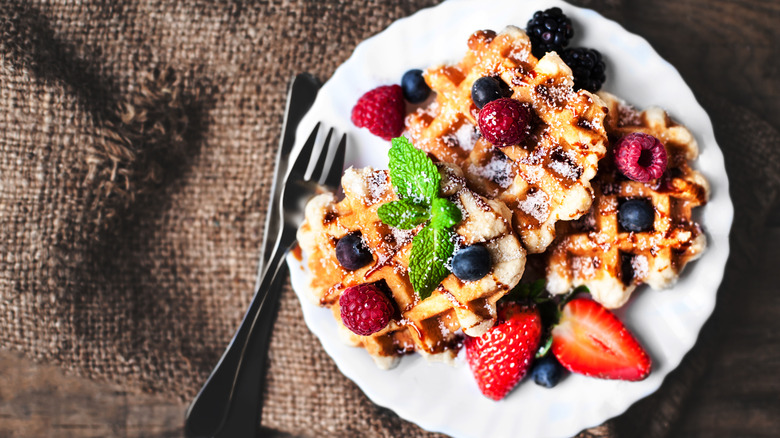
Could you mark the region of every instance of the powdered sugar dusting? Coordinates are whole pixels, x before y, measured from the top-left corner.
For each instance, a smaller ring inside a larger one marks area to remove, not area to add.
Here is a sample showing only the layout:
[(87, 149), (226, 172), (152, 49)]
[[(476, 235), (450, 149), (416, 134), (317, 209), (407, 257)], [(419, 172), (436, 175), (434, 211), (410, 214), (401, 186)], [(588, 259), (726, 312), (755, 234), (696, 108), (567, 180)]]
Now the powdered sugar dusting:
[(618, 106), (618, 126), (637, 126), (641, 125), (641, 114), (633, 107), (622, 102)]
[(563, 108), (572, 97), (573, 91), (570, 84), (566, 83), (557, 83), (552, 79), (548, 79), (545, 83), (536, 85), (534, 99), (537, 103), (545, 104), (555, 108)]
[(572, 228), (578, 231), (583, 232), (587, 232), (594, 231), (597, 225), (595, 217), (593, 211), (589, 211), (589, 212), (582, 216), (578, 219), (570, 222)]
[[(513, 46), (507, 57), (514, 60), (519, 63), (528, 63), (530, 52), (530, 45), (519, 45)], [(516, 75), (518, 77), (522, 75)]]
[(366, 179), (368, 200), (367, 198), (366, 201), (369, 205), (375, 203), (386, 195), (390, 189), (389, 179), (387, 173), (379, 171), (381, 172), (374, 172), (368, 175)]
[(591, 257), (574, 257), (571, 261), (572, 270), (578, 278), (584, 279), (585, 278), (592, 278), (595, 274), (596, 269), (595, 264), (595, 259)]
[(398, 228), (394, 227), (390, 227), (392, 231), (392, 234), (396, 244), (396, 248), (400, 248), (411, 242), (414, 235), (413, 230), (405, 230)]
[(647, 257), (643, 255), (636, 255), (632, 258), (631, 265), (634, 272), (634, 277), (638, 279), (642, 279), (646, 278), (649, 272), (649, 263)]
[(532, 189), (527, 194), (526, 198), (518, 202), (518, 207), (525, 213), (531, 216), (539, 222), (542, 223), (548, 218), (550, 205), (548, 195), (543, 191), (536, 189)]
[(511, 161), (506, 158), (496, 154), (492, 156), (489, 162), (482, 166), (478, 166), (473, 164), (470, 165), (470, 172), (492, 181), (499, 185), (500, 187), (505, 188), (510, 186), (514, 179), (514, 174)]
[(540, 167), (536, 166), (527, 166), (523, 174), (524, 179), (530, 184), (537, 184), (542, 181), (545, 174), (544, 170)]
[(474, 125), (468, 122), (464, 122), (454, 133), (454, 134), (459, 146), (464, 150), (469, 151), (473, 150), (474, 146), (479, 138), (480, 134)]
[(565, 151), (562, 147), (558, 147), (553, 150), (550, 156), (548, 167), (557, 174), (565, 178), (572, 180), (576, 180), (582, 175), (582, 168), (577, 164), (576, 159), (569, 151)]

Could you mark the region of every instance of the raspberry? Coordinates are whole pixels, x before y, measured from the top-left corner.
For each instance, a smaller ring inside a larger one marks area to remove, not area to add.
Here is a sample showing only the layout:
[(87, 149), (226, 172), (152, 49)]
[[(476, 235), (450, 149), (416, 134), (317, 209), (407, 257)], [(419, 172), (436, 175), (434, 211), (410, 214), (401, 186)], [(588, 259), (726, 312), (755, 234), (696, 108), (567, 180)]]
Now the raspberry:
[(535, 12), (532, 18), (527, 24), (526, 31), (532, 43), (532, 52), (535, 57), (540, 58), (550, 51), (559, 51), (565, 47), (574, 34), (572, 24), (570, 19), (564, 15), (561, 9), (556, 6), (547, 10)]
[(350, 287), (343, 292), (339, 300), (341, 318), (345, 326), (358, 335), (367, 336), (377, 332), (387, 326), (394, 312), (391, 302), (374, 284), (363, 284), (358, 286)]
[(524, 140), (529, 133), (531, 125), (531, 113), (529, 108), (518, 101), (510, 98), (501, 98), (487, 103), (479, 112), (478, 122), (480, 130), (483, 136), (494, 145), (501, 147), (515, 145)]
[(574, 80), (574, 90), (584, 89), (591, 92), (597, 92), (601, 87), (606, 79), (605, 71), (606, 67), (601, 55), (597, 50), (585, 48), (571, 48), (563, 51), (561, 57), (566, 64), (572, 69)]
[(622, 138), (617, 144), (614, 151), (615, 162), (618, 170), (628, 178), (635, 181), (642, 182), (647, 182), (661, 177), (665, 170), (667, 165), (667, 154), (664, 145), (656, 138), (651, 135), (643, 133), (632, 133)]
[(389, 140), (402, 134), (404, 127), (405, 106), (402, 88), (398, 85), (389, 85), (376, 88), (364, 94), (358, 101), (352, 110), (351, 119), (356, 126), (368, 128), (371, 133), (384, 139)]

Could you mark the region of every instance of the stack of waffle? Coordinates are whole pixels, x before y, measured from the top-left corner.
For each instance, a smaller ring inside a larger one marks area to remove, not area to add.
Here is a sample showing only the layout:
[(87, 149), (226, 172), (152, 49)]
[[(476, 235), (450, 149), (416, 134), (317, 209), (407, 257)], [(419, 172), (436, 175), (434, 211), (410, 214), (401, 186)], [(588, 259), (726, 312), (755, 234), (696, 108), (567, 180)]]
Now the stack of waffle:
[[(459, 64), (432, 67), (423, 74), (429, 86), (437, 93), (435, 101), (407, 116), (406, 127), (413, 144), (438, 160), (442, 177), (441, 194), (460, 206), (465, 219), (455, 227), (458, 248), (481, 242), (491, 252), (492, 272), (478, 281), (463, 282), (452, 274), (445, 278), (430, 297), (420, 301), (407, 276), (412, 237), (419, 229), (404, 231), (381, 223), (376, 212), (380, 205), (397, 199), (387, 171), (348, 169), (342, 180), (345, 196), (339, 203), (332, 194), (319, 195), (307, 205), (306, 220), (298, 232), (299, 242), (308, 258), (316, 304), (331, 307), (348, 343), (366, 348), (381, 367), (391, 366), (401, 354), (417, 351), (429, 357), (451, 358), (459, 346), (458, 330), (476, 337), (490, 328), (496, 320), (496, 302), (521, 280), (527, 253), (541, 253), (550, 294), (564, 294), (584, 284), (596, 300), (611, 308), (622, 306), (639, 283), (658, 289), (671, 286), (686, 263), (697, 258), (707, 245), (704, 233), (692, 217), (692, 209), (707, 202), (709, 188), (706, 180), (687, 163), (698, 155), (696, 141), (687, 129), (673, 122), (663, 110), (652, 108), (639, 113), (609, 94), (574, 90), (571, 70), (554, 51), (537, 60), (531, 53), (531, 43), (523, 31), (511, 25), (500, 33), (479, 30), (468, 39), (468, 52)], [(508, 87), (505, 93), (531, 107), (535, 118), (532, 131), (521, 144), (497, 148), (482, 137), (477, 127), (478, 110), (471, 99), (472, 83), (484, 76), (500, 78)], [(346, 288), (365, 283), (375, 283), (396, 305), (396, 314), (384, 329), (369, 336), (359, 336), (346, 329), (340, 319), (339, 297)], [(669, 164), (664, 176), (647, 184), (629, 180), (616, 170), (610, 150), (620, 138), (635, 131), (653, 135), (665, 145)], [(652, 230), (636, 233), (621, 229), (617, 216), (620, 203), (632, 198), (644, 198), (654, 205), (655, 218)], [(357, 271), (346, 271), (336, 260), (335, 248), (339, 237), (359, 231), (375, 260)]]
[[(460, 329), (471, 336), (480, 336), (492, 326), (496, 318), (496, 302), (519, 282), (525, 266), (525, 251), (511, 229), (511, 214), (503, 203), (483, 198), (468, 188), (461, 172), (455, 165), (441, 164), (439, 168), (442, 177), (440, 194), (458, 205), (463, 213), (463, 220), (453, 228), (457, 236), (456, 246), (465, 246), (481, 243), (487, 248), (494, 263), (490, 273), (477, 281), (463, 282), (450, 273), (428, 299), (420, 300), (409, 281), (408, 270), (412, 238), (421, 227), (406, 231), (386, 225), (379, 219), (377, 211), (380, 206), (396, 199), (387, 171), (366, 168), (358, 170), (348, 169), (342, 179), (345, 196), (339, 203), (332, 194), (318, 195), (306, 206), (306, 219), (298, 232), (298, 242), (309, 260), (314, 298), (318, 304), (331, 307), (346, 339), (351, 344), (364, 347), (381, 367), (391, 367), (399, 355), (415, 351), (438, 358), (451, 358), (459, 341), (456, 332)], [(389, 296), (397, 307), (395, 316), (386, 328), (369, 336), (358, 336), (344, 327), (340, 319), (339, 296), (349, 287), (372, 282)], [(342, 236), (358, 232), (374, 257), (373, 262), (358, 270), (348, 271), (340, 265), (336, 257), (336, 244)]]
[[(599, 97), (584, 90), (574, 92), (572, 71), (554, 51), (537, 60), (531, 53), (531, 42), (522, 30), (511, 25), (499, 34), (489, 31), (476, 32), (469, 38), (467, 54), (458, 65), (432, 67), (425, 72), (426, 81), (437, 94), (436, 101), (429, 107), (420, 109), (407, 118), (407, 129), (412, 142), (441, 161), (456, 163), (462, 167), (472, 187), (483, 195), (502, 201), (513, 211), (515, 230), (530, 253), (542, 253), (554, 239), (556, 221), (576, 219), (589, 210), (593, 196), (590, 181), (596, 174), (598, 162), (606, 153), (606, 135), (603, 123), (607, 108)], [(536, 117), (533, 130), (522, 144), (498, 149), (478, 134), (476, 120), (478, 111), (471, 98), (471, 86), (478, 79), (486, 76), (499, 77), (511, 89), (511, 97), (529, 105)]]
[[(651, 108), (639, 113), (608, 93), (600, 93), (610, 108), (606, 126), (613, 146), (623, 136), (636, 132), (649, 134), (659, 139), (665, 146), (668, 158), (667, 168), (663, 176), (656, 181), (644, 183), (629, 180), (617, 171), (611, 157), (602, 160), (597, 177), (593, 181), (595, 200), (589, 213), (578, 221), (560, 222), (558, 228), (559, 237), (550, 249), (547, 269), (548, 291), (555, 294), (563, 294), (580, 285), (587, 286), (595, 299), (610, 308), (622, 306), (639, 283), (645, 283), (656, 289), (669, 288), (675, 281), (684, 266), (701, 255), (706, 246), (706, 238), (701, 228), (692, 218), (692, 209), (705, 204), (709, 196), (709, 186), (704, 176), (689, 167), (688, 161), (697, 158), (698, 147), (693, 135), (684, 127), (672, 121), (661, 108)], [(645, 232), (628, 232), (619, 225), (617, 214), (620, 202), (638, 198), (645, 199), (653, 206), (655, 213), (653, 228)]]

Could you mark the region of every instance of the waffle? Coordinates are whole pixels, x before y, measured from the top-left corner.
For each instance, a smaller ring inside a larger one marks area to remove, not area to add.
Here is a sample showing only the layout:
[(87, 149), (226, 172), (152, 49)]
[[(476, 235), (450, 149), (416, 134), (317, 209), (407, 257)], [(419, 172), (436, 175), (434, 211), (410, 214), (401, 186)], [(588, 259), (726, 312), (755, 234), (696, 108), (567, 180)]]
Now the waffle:
[[(642, 183), (628, 180), (617, 171), (610, 155), (600, 163), (599, 175), (592, 181), (596, 197), (590, 212), (578, 221), (558, 223), (558, 238), (550, 248), (547, 270), (548, 290), (556, 294), (566, 293), (578, 285), (586, 285), (595, 299), (608, 308), (622, 307), (638, 284), (646, 283), (654, 289), (665, 289), (675, 283), (680, 272), (687, 263), (698, 258), (706, 247), (706, 238), (700, 227), (692, 218), (692, 209), (705, 203), (709, 196), (709, 184), (700, 173), (690, 168), (688, 161), (696, 159), (699, 148), (692, 134), (684, 127), (672, 121), (661, 108), (652, 108), (639, 112), (606, 93), (600, 93), (609, 108), (606, 127), (612, 145), (628, 133), (641, 132), (655, 136), (665, 145), (668, 157), (668, 166), (663, 176), (654, 182)], [(623, 230), (618, 222), (617, 211), (621, 201), (630, 198), (645, 198), (651, 202), (656, 212), (652, 231), (633, 233)]]
[[(376, 213), (379, 206), (396, 199), (387, 171), (369, 169), (347, 169), (342, 179), (345, 198), (338, 203), (333, 193), (318, 195), (307, 204), (305, 221), (298, 231), (298, 242), (308, 258), (314, 300), (320, 305), (331, 307), (345, 340), (352, 345), (364, 347), (382, 368), (391, 367), (400, 355), (417, 351), (435, 358), (453, 358), (459, 344), (458, 329), (472, 336), (479, 336), (492, 327), (496, 318), (496, 302), (519, 282), (525, 263), (525, 252), (511, 228), (511, 214), (504, 204), (483, 198), (467, 188), (461, 171), (455, 165), (441, 164), (438, 168), (442, 176), (441, 193), (462, 208), (463, 220), (453, 228), (458, 236), (456, 246), (483, 243), (490, 252), (493, 263), (493, 270), (479, 281), (463, 282), (452, 274), (445, 278), (431, 296), (421, 301), (413, 289), (407, 273), (412, 238), (421, 226), (413, 230), (402, 230), (383, 224)], [(346, 288), (364, 283), (375, 283), (391, 297), (397, 306), (397, 313), (386, 328), (370, 336), (359, 336), (346, 329), (340, 319), (339, 297)], [(356, 271), (347, 271), (337, 262), (335, 249), (338, 238), (356, 231), (361, 232), (363, 240), (374, 255), (374, 262)]]
[[(603, 124), (606, 108), (599, 97), (584, 90), (574, 92), (571, 70), (554, 51), (539, 60), (532, 55), (530, 40), (522, 30), (509, 25), (499, 35), (492, 31), (478, 31), (469, 37), (467, 53), (459, 64), (433, 67), (423, 73), (426, 81), (437, 94), (435, 102), (406, 116), (407, 131), (414, 144), (442, 161), (458, 164), (463, 170), (471, 187), (484, 196), (501, 200), (513, 211), (513, 226), (529, 253), (542, 253), (553, 240), (556, 221), (577, 219), (589, 210), (593, 195), (589, 181), (596, 175), (598, 162), (606, 152), (606, 135)], [(477, 126), (478, 111), (470, 97), (473, 82), (483, 76), (499, 76), (511, 89), (513, 98), (530, 105), (536, 118), (532, 132), (522, 144), (498, 149), (480, 136)]]

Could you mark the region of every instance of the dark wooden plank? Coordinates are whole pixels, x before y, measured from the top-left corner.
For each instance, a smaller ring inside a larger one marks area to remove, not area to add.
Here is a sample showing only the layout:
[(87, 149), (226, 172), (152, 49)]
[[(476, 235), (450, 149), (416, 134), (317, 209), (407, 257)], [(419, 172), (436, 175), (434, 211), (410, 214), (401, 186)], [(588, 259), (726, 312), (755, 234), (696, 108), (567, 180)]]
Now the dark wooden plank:
[[(103, 438), (107, 437), (138, 438), (150, 437), (163, 438), (183, 437), (183, 420), (187, 404), (150, 395), (128, 393), (111, 384), (68, 375), (57, 367), (34, 363), (12, 352), (0, 351), (0, 437), (9, 438), (45, 437), (68, 438)], [(267, 438), (292, 438), (276, 431), (265, 430), (263, 436)]]
[(2, 352), (0, 356), (0, 437), (110, 437), (180, 436), (180, 425), (182, 421), (184, 405), (147, 396), (131, 395), (110, 385), (66, 375), (56, 367), (31, 363), (9, 352)]
[(674, 436), (685, 437), (777, 437), (780, 430), (780, 348), (780, 303), (778, 266), (780, 266), (780, 227), (766, 228), (766, 253), (755, 273), (755, 277), (745, 283), (742, 292), (744, 296), (724, 296), (719, 304), (703, 340), (711, 346), (713, 352), (707, 372), (693, 388), (679, 422), (674, 429)]

